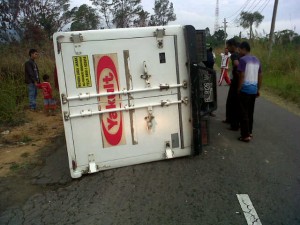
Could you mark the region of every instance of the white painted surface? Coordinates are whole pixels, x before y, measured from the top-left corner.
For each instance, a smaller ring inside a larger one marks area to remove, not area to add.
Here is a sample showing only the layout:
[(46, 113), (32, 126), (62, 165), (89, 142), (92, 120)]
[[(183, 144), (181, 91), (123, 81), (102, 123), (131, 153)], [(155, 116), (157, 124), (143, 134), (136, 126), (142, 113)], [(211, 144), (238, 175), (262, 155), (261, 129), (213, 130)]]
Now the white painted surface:
[[(67, 104), (62, 104), (62, 111), (67, 112), (71, 115), (79, 115), (85, 112), (99, 112), (99, 103), (108, 100), (102, 97), (100, 101), (97, 97), (80, 99), (76, 96), (98, 95), (106, 92), (98, 92), (95, 66), (98, 61), (94, 58), (100, 55), (112, 55), (116, 56), (119, 84), (119, 92), (127, 89), (125, 64), (128, 64), (131, 79), (130, 100), (127, 95), (122, 94), (116, 101), (121, 109), (130, 103), (135, 108), (131, 123), (130, 118), (130, 111), (122, 112), (124, 139), (120, 145), (105, 147), (102, 129), (102, 121), (100, 115), (93, 115), (82, 117), (77, 117), (64, 120), (65, 131), (70, 169), (72, 177), (78, 177), (76, 173), (96, 172), (102, 170), (152, 161), (166, 159), (166, 142), (171, 143), (171, 148), (174, 153), (174, 157), (181, 157), (191, 154), (192, 129), (190, 103), (165, 106), (150, 107), (153, 118), (151, 122), (151, 130), (147, 129), (147, 122), (145, 118), (149, 115), (149, 107), (139, 108), (141, 106), (159, 104), (163, 101), (177, 102), (187, 97), (190, 101), (190, 89), (181, 87), (164, 90), (152, 89), (163, 84), (174, 86), (181, 86), (185, 80), (189, 84), (189, 75), (186, 65), (187, 61), (183, 28), (182, 26), (166, 26), (163, 48), (157, 48), (157, 38), (153, 35), (158, 27), (154, 27), (130, 29), (118, 29), (91, 31), (69, 32), (61, 32), (54, 35), (56, 63), (58, 72), (58, 78), (60, 89), (60, 93), (65, 95), (69, 100)], [(91, 75), (91, 86), (82, 88), (76, 86), (73, 58), (78, 52), (82, 53), (78, 56), (87, 56)], [(146, 61), (147, 67), (147, 73), (152, 76), (149, 80), (151, 86), (147, 87), (145, 80), (140, 78), (144, 73), (144, 65)], [(70, 40), (71, 35), (79, 33), (83, 36), (83, 41), (75, 45)], [(94, 155), (97, 171), (89, 169), (88, 155)], [(56, 40), (59, 36), (62, 52), (58, 53)], [(166, 63), (161, 63), (159, 57), (161, 53), (165, 53)], [(178, 140), (173, 141), (177, 145), (173, 146), (171, 137), (178, 134)], [(76, 161), (77, 168), (75, 172), (72, 168), (72, 160)], [(129, 51), (129, 59), (125, 61), (124, 51)], [(180, 109), (182, 113), (182, 126), (180, 126)], [(145, 89), (144, 93), (141, 89)]]
[(237, 197), (241, 206), (242, 209), (248, 225), (262, 225), (262, 224), (252, 203), (248, 195), (246, 194), (237, 194)]

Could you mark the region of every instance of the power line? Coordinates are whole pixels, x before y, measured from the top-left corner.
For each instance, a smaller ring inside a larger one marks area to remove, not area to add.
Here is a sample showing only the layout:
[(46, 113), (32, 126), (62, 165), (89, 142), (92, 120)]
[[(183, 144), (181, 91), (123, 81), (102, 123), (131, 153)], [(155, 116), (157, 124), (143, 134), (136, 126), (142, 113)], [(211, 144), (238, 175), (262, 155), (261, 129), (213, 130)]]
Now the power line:
[(248, 0), (246, 0), (244, 4), (241, 6), (243, 7), (241, 7), (234, 13), (230, 16), (229, 17), (225, 17), (228, 19), (234, 16), (236, 16), (236, 13), (238, 13), (244, 9), (246, 6), (247, 8), (247, 4), (248, 5), (250, 1)]
[[(252, 3), (250, 7), (249, 5), (249, 9), (245, 11), (251, 13), (259, 4), (260, 3), (261, 3), (262, 0), (258, 0), (258, 1), (258, 3), (257, 1), (257, 0), (253, 1)], [(256, 1), (257, 2), (257, 5), (256, 3), (255, 5)]]
[(271, 0), (266, 0), (266, 2), (267, 2), (261, 10), (260, 11), (261, 6), (258, 10), (261, 14), (263, 11), (269, 3), (270, 1)]

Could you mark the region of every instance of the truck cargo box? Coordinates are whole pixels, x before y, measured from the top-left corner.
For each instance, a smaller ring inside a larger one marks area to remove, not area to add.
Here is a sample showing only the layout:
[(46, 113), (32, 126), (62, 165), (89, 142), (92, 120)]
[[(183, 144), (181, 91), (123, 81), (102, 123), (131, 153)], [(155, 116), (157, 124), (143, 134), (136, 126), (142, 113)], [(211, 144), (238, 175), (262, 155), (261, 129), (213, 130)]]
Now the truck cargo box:
[(201, 110), (204, 102), (212, 103), (216, 101), (211, 79), (208, 90), (203, 90), (208, 85), (203, 83), (203, 76), (209, 76), (207, 71), (201, 70), (197, 62), (200, 49), (197, 43), (197, 33), (192, 26), (166, 26), (160, 27), (114, 29), (87, 31), (61, 32), (54, 34), (55, 54), (61, 100), (61, 104), (71, 176), (77, 178), (84, 174), (130, 165), (198, 154), (201, 150)]

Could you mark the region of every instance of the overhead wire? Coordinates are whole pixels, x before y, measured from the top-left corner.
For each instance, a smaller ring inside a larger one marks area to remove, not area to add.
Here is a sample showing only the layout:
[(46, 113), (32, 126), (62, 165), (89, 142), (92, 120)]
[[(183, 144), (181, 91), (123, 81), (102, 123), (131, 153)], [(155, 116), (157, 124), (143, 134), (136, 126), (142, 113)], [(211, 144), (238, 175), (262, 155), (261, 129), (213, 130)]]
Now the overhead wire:
[[(263, 6), (262, 10), (261, 7), (257, 10), (257, 12), (258, 10), (261, 14), (263, 11), (269, 3), (271, 1), (269, 0), (264, 1), (267, 3)], [(261, 9), (261, 10), (260, 11), (260, 9)]]
[(251, 13), (257, 6), (261, 1), (262, 0), (254, 0), (250, 6), (249, 6), (248, 10), (244, 10), (247, 12)]
[[(259, 6), (262, 1), (263, 0), (255, 0), (253, 1), (252, 1), (248, 8), (249, 9), (243, 10), (247, 7), (245, 7), (239, 12), (243, 12), (243, 11), (251, 13), (257, 6)], [(241, 14), (237, 14), (235, 18), (230, 21), (230, 23), (232, 23), (236, 21), (236, 20), (240, 15)], [(262, 5), (265, 5), (263, 4), (267, 2), (266, 1), (271, 1), (269, 0), (265, 0), (265, 2), (262, 4), (261, 5), (259, 8), (261, 8)], [(248, 3), (250, 2), (249, 0)]]
[(236, 16), (236, 12), (237, 13), (241, 11), (246, 7), (248, 6), (246, 5), (248, 5), (250, 1), (248, 0), (246, 0), (244, 4), (234, 13), (230, 16), (226, 17), (228, 19), (234, 16)]

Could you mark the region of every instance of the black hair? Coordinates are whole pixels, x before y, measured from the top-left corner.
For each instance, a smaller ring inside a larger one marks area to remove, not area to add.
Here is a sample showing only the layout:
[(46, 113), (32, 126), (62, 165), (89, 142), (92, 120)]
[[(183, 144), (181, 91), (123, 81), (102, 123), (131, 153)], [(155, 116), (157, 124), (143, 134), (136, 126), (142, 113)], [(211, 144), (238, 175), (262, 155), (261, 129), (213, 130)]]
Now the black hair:
[(244, 49), (249, 52), (251, 51), (251, 48), (249, 43), (245, 41), (241, 43), (239, 47), (240, 49)]
[(232, 38), (226, 41), (226, 43), (227, 45), (232, 46), (238, 47), (239, 45), (238, 41), (235, 40), (237, 39)]
[(39, 52), (35, 49), (31, 49), (30, 48), (29, 53), (30, 58), (32, 54), (36, 52)]
[(49, 75), (45, 74), (44, 76), (43, 74), (43, 80), (45, 81), (49, 80)]

